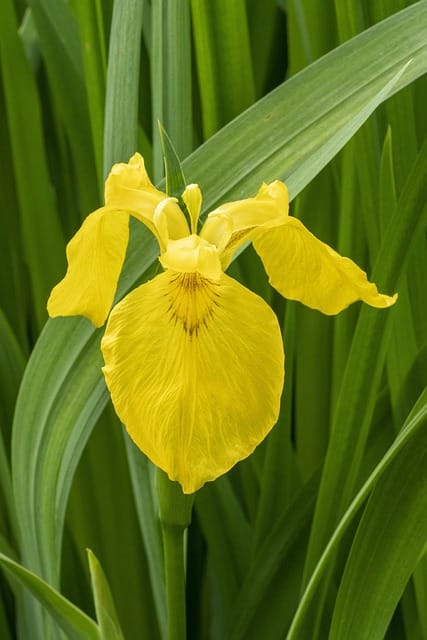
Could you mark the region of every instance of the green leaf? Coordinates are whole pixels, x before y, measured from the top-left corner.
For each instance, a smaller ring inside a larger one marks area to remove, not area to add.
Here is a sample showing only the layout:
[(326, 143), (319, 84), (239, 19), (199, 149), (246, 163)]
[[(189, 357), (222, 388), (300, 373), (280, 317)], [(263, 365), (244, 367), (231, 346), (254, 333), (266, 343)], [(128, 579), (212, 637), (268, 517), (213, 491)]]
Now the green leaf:
[(25, 365), (25, 359), (14, 335), (4, 315), (0, 308), (0, 499), (0, 532), (1, 530), (2, 520), (10, 526), (13, 534), (17, 540), (17, 528), (9, 461), (10, 439), (14, 407)]
[(100, 640), (99, 632), (95, 622), (54, 589), (35, 574), (30, 571), (1, 553), (0, 554), (0, 563), (5, 569), (9, 571), (20, 584), (26, 588), (38, 599), (67, 635), (70, 640)]
[(411, 440), (378, 483), (368, 503), (352, 546), (338, 593), (331, 627), (330, 640), (340, 640), (344, 638), (351, 640), (381, 640), (384, 636), (394, 611), (407, 583), (417, 564), (427, 536), (427, 429), (418, 429)]
[(105, 113), (104, 146), (104, 178), (109, 172), (112, 165), (116, 162), (126, 161), (136, 151), (138, 103), (138, 88), (140, 57), (140, 48), (136, 45), (140, 42), (142, 26), (143, 4), (140, 0), (115, 0), (114, 4), (108, 58), (107, 81)]
[(234, 492), (229, 477), (223, 476), (213, 484), (207, 484), (196, 495), (195, 508), (202, 532), (207, 542), (209, 554), (212, 560), (215, 575), (218, 582), (225, 619), (232, 619), (234, 602), (250, 556), (251, 530)]
[[(87, 562), (86, 549), (91, 548), (102, 563), (103, 569), (107, 575), (122, 628), (125, 637), (131, 637), (137, 628), (142, 637), (149, 636), (151, 640), (158, 639), (156, 615), (152, 599), (152, 589), (147, 564), (147, 555), (144, 551), (136, 514), (134, 494), (130, 481), (128, 464), (123, 439), (123, 429), (111, 405), (108, 405), (98, 421), (85, 449), (74, 477), (67, 508), (62, 556), (61, 583), (67, 590), (66, 595), (86, 611), (91, 611), (93, 606), (88, 577), (85, 570)], [(143, 493), (143, 488), (139, 487), (135, 495)], [(118, 526), (118, 509), (120, 513), (120, 526)]]
[(108, 581), (99, 562), (96, 557), (90, 549), (87, 549), (91, 577), (92, 589), (94, 597), (96, 614), (99, 627), (99, 633), (101, 640), (125, 640), (122, 632)]
[[(290, 570), (298, 542), (303, 538), (304, 544), (314, 507), (319, 478), (317, 474), (302, 490), (297, 493), (292, 503), (284, 509), (280, 509), (280, 503), (276, 502), (275, 518), (270, 521), (270, 530), (256, 550), (236, 600), (233, 604), (233, 610), (229, 640), (241, 640), (260, 637), (261, 633), (267, 640), (282, 637), (290, 621), (289, 619), (297, 603), (301, 577), (301, 570), (292, 568), (297, 575), (296, 585), (294, 582), (295, 577)], [(278, 588), (274, 579), (280, 571), (280, 582), (281, 598), (274, 603), (276, 608), (271, 610), (271, 602), (275, 600), (274, 590)], [(269, 618), (275, 620), (275, 636), (268, 632)], [(287, 606), (284, 606), (284, 597), (287, 597)]]
[(86, 88), (83, 81), (83, 68), (80, 36), (75, 18), (67, 2), (52, 0), (28, 0), (39, 37), (41, 54), (46, 68), (55, 109), (59, 122), (63, 125), (73, 158), (81, 210), (76, 218), (80, 219), (86, 210), (94, 208), (99, 196), (94, 149), (91, 140), (90, 124)]
[[(364, 306), (361, 310), (345, 371), (338, 400), (314, 518), (309, 551), (307, 555), (306, 578), (310, 575), (338, 520), (349, 503), (359, 476), (361, 462), (369, 431), (384, 360), (387, 335), (385, 329), (388, 315)], [(387, 228), (371, 278), (385, 291), (394, 291), (403, 272), (408, 249), (425, 219), (424, 207), (427, 200), (427, 141), (420, 152)], [(352, 463), (349, 469), (348, 460)]]
[(403, 460), (403, 464), (406, 464), (406, 452), (409, 447), (412, 451), (412, 444), (418, 437), (419, 432), (423, 429), (427, 419), (427, 390), (425, 390), (418, 399), (396, 439), (360, 489), (354, 498), (331, 535), (325, 548), (304, 590), (287, 636), (287, 640), (300, 640), (301, 632), (305, 619), (311, 618), (310, 605), (316, 593), (322, 577), (336, 554), (339, 544), (353, 519), (378, 481), (385, 473), (393, 461)]
[(161, 528), (158, 517), (158, 506), (155, 488), (155, 467), (137, 447), (126, 434), (124, 435), (130, 473), (133, 487), (141, 534), (146, 552), (156, 612), (162, 638), (167, 638), (167, 613), (164, 570)]
[[(245, 0), (219, 0), (209, 3), (199, 0), (191, 0), (197, 67), (201, 99), (204, 137), (210, 136), (255, 101), (255, 93)], [(230, 30), (230, 25), (239, 26)]]
[(2, 310), (0, 308), (0, 417), (0, 426), (4, 434), (7, 435), (9, 441), (15, 403), (19, 387), (26, 363), (24, 355), (12, 330)]
[(81, 33), (83, 62), (85, 84), (88, 89), (87, 94), (89, 114), (99, 182), (100, 186), (102, 182), (104, 114), (106, 74), (106, 50), (101, 0), (95, 0), (91, 2), (78, 1), (74, 5)]
[(159, 120), (167, 131), (180, 157), (185, 158), (193, 150), (192, 93), (191, 45), (191, 32), (189, 0), (154, 0), (151, 4), (152, 23), (151, 40), (151, 59), (150, 64), (152, 88), (152, 99), (153, 171), (153, 178), (157, 183), (163, 175), (163, 165), (162, 150), (157, 133), (158, 129), (157, 124)]
[(180, 161), (176, 150), (167, 132), (159, 121), (158, 126), (162, 149), (165, 168), (166, 192), (171, 196), (180, 198), (185, 188), (186, 184)]
[(43, 136), (40, 105), (32, 70), (25, 54), (21, 40), (18, 35), (16, 18), (11, 0), (5, 0), (2, 7), (2, 18), (0, 22), (0, 57), (11, 143), (21, 221), (21, 227), (25, 254), (30, 267), (29, 272), (37, 323), (40, 328), (46, 320), (45, 301), (52, 286), (64, 270), (65, 262), (63, 253), (64, 241), (56, 213), (47, 165), (47, 160)]

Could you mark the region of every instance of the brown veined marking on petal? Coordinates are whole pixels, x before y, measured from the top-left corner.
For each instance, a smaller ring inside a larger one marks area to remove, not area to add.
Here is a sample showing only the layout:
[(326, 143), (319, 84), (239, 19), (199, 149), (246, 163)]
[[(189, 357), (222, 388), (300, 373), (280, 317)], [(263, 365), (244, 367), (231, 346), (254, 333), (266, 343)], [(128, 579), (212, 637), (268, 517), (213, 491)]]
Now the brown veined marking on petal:
[(227, 254), (239, 242), (254, 229), (257, 227), (255, 225), (233, 232), (224, 250)]
[(170, 302), (168, 309), (171, 315), (171, 319), (175, 324), (180, 323), (186, 335), (191, 338), (198, 335), (199, 331), (202, 327), (208, 327), (208, 322), (214, 315), (215, 309), (219, 307), (219, 295), (218, 291), (219, 283), (204, 277), (195, 271), (191, 273), (179, 273), (172, 276), (170, 280), (171, 287), (169, 292)]

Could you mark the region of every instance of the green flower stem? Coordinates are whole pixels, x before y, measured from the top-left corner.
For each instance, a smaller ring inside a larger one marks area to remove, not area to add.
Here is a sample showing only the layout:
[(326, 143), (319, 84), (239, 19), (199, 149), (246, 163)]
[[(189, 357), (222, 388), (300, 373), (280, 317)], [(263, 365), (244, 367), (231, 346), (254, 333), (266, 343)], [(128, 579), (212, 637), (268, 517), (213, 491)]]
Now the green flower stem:
[(191, 513), (194, 499), (194, 495), (184, 495), (178, 483), (170, 481), (163, 471), (157, 470), (157, 489), (159, 504), (159, 516), (161, 524), (163, 541), (167, 601), (168, 607), (168, 640), (186, 640), (186, 602), (185, 593), (186, 573), (185, 550), (185, 532), (191, 521)]
[(168, 608), (168, 640), (186, 640), (186, 612), (185, 581), (186, 571), (184, 555), (184, 540), (185, 528), (167, 525), (162, 524), (162, 531), (164, 550), (164, 555), (166, 582), (166, 589)]

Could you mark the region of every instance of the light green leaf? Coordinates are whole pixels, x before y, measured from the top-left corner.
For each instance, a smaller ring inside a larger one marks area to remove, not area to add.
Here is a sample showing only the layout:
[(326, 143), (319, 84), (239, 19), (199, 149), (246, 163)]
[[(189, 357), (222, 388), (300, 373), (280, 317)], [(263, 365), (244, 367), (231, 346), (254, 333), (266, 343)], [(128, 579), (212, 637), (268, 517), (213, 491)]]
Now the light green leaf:
[(138, 87), (140, 56), (140, 48), (136, 45), (140, 42), (142, 26), (143, 3), (136, 0), (116, 0), (114, 4), (108, 58), (104, 138), (104, 177), (108, 174), (112, 165), (116, 162), (126, 161), (136, 150), (138, 102)]
[(161, 143), (162, 152), (165, 166), (165, 170), (166, 192), (171, 196), (180, 198), (185, 188), (186, 183), (181, 164), (176, 150), (167, 132), (159, 121), (158, 126)]
[(101, 187), (102, 180), (103, 154), (104, 109), (105, 99), (106, 67), (106, 50), (101, 0), (95, 0), (91, 3), (80, 0), (74, 4), (81, 32), (83, 63), (84, 74), (86, 83), (89, 114), (99, 182)]
[(108, 581), (99, 562), (96, 557), (90, 549), (87, 549), (92, 587), (95, 604), (96, 615), (99, 626), (99, 634), (101, 640), (125, 640), (122, 632)]
[(191, 34), (189, 0), (152, 0), (151, 7), (152, 28), (151, 35), (151, 57), (150, 64), (152, 88), (152, 125), (153, 147), (153, 178), (157, 183), (163, 175), (163, 166), (162, 149), (158, 135), (158, 120), (165, 127), (180, 157), (185, 158), (193, 149)]
[[(254, 102), (255, 98), (255, 91), (250, 46), (246, 4), (244, 0), (205, 2), (201, 0), (191, 0), (191, 4), (198, 76), (201, 98), (203, 127), (205, 139), (210, 136)], [(229, 27), (236, 24), (236, 28)]]
[(100, 640), (99, 632), (95, 622), (54, 589), (35, 574), (6, 556), (0, 552), (0, 564), (13, 575), (16, 580), (33, 594), (42, 604), (66, 634), (69, 640)]

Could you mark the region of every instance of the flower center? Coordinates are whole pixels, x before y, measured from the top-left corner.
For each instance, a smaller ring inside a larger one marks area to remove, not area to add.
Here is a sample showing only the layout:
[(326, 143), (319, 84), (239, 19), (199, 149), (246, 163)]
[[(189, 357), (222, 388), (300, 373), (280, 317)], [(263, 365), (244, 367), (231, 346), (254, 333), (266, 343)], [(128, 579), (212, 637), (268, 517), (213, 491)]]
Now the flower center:
[(176, 273), (171, 275), (170, 282), (170, 305), (168, 310), (174, 323), (180, 323), (184, 329), (185, 333), (191, 337), (197, 336), (201, 328), (208, 326), (208, 322), (213, 316), (216, 310), (219, 306), (219, 295), (218, 290), (219, 284), (202, 276), (197, 273)]
[(165, 252), (160, 255), (160, 262), (164, 268), (181, 273), (198, 273), (202, 276), (208, 279), (217, 281), (221, 276), (222, 270), (218, 251), (215, 246), (195, 234), (192, 234), (188, 236), (177, 240), (172, 240), (168, 242)]

